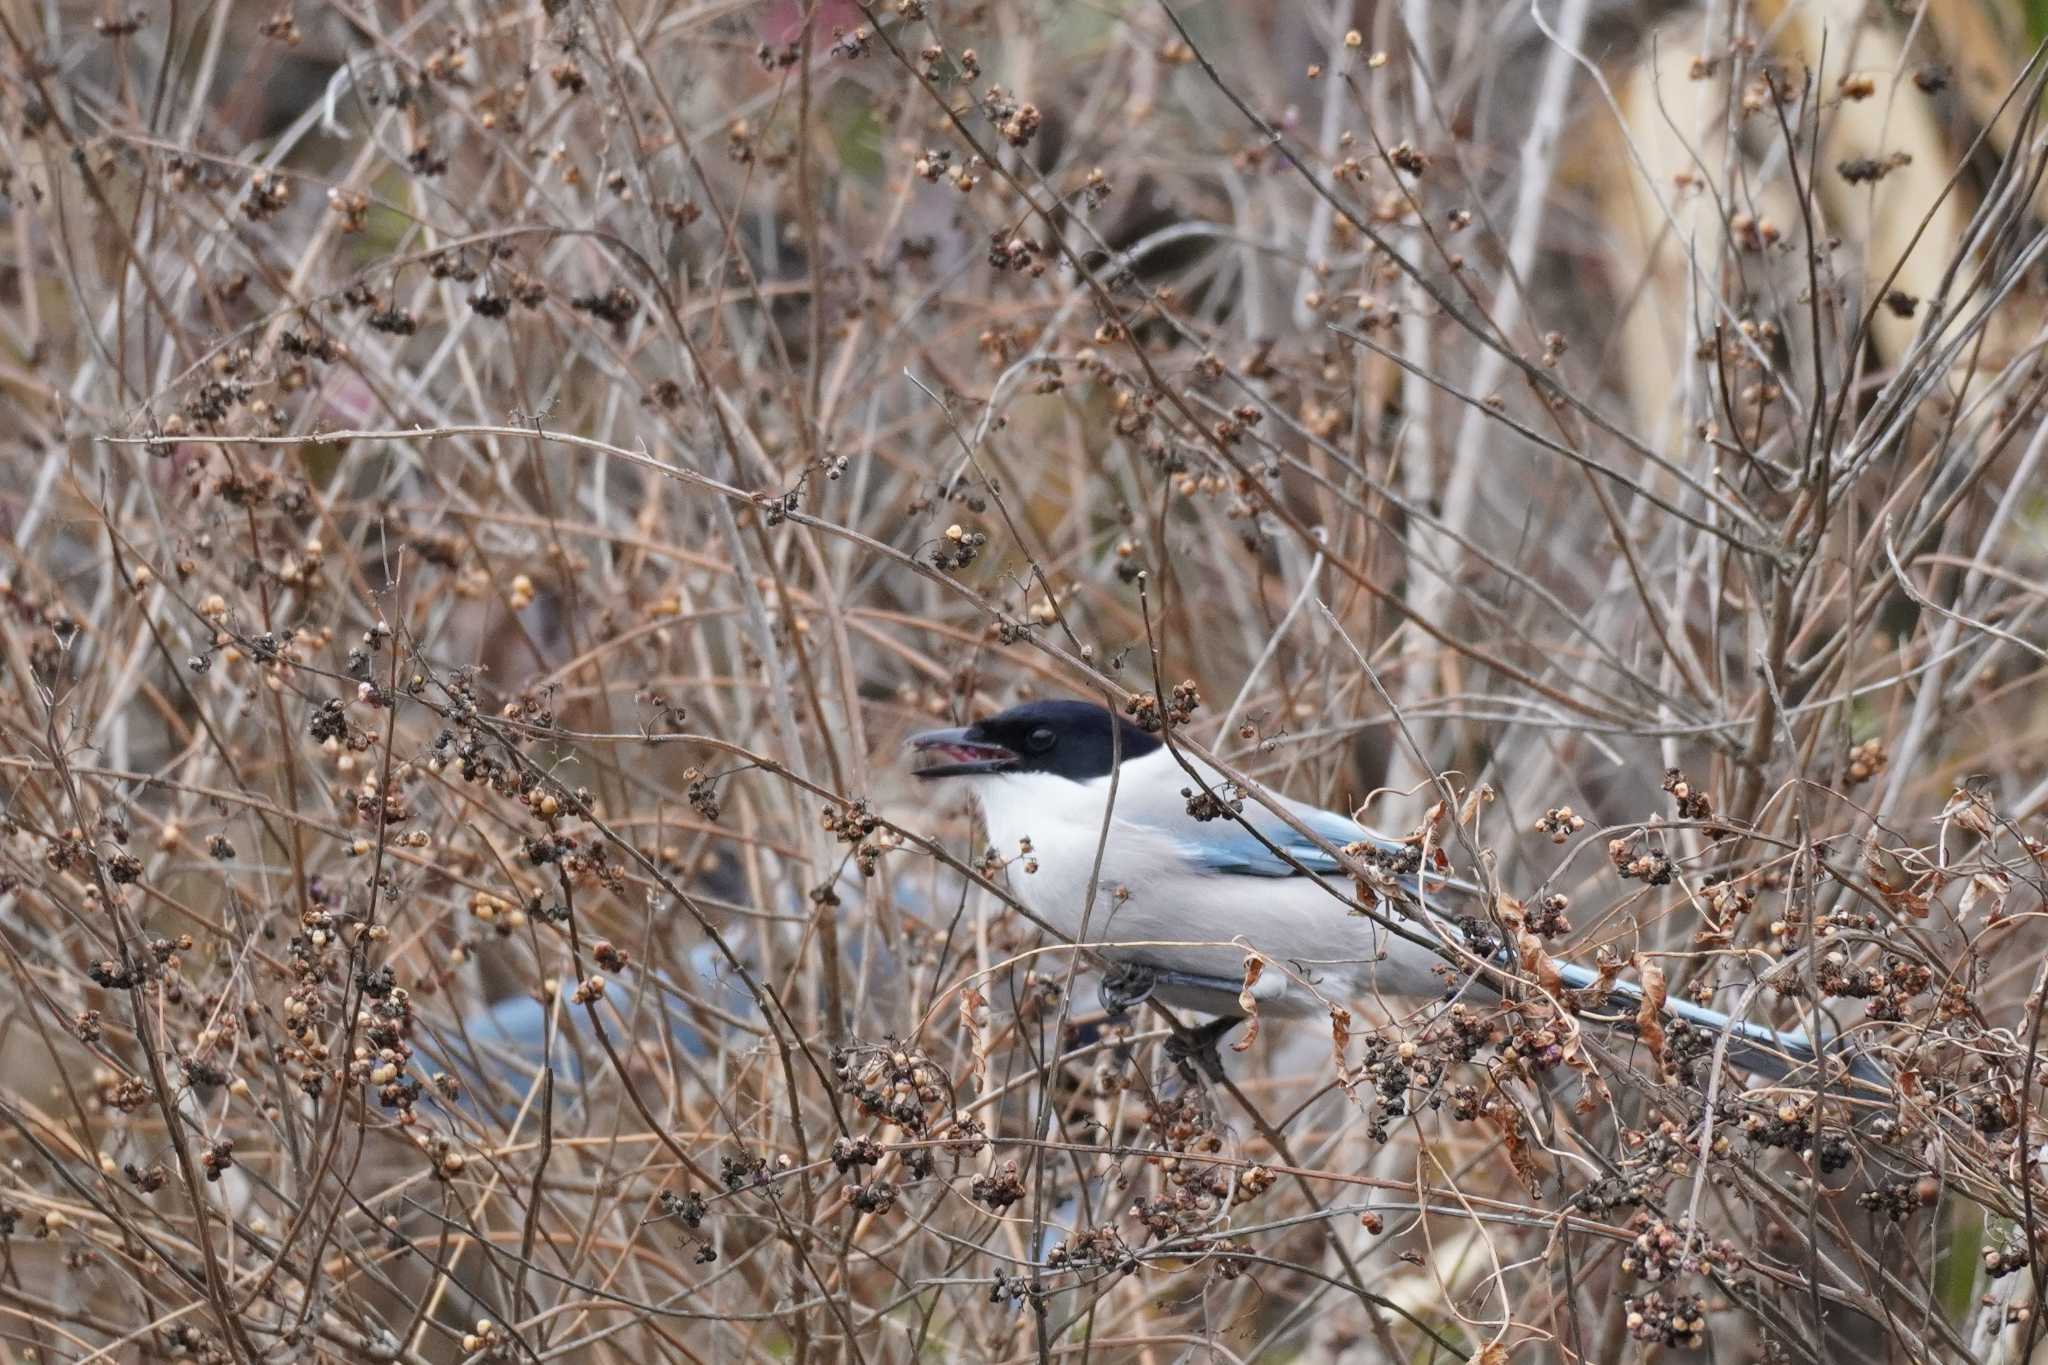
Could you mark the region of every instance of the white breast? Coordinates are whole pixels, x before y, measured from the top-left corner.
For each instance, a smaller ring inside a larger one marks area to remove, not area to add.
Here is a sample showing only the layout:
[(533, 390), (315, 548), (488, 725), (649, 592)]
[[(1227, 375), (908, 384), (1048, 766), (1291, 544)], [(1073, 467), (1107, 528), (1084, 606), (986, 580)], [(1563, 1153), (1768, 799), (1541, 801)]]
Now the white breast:
[[(1259, 1009), (1284, 1014), (1322, 1014), (1330, 1004), (1383, 1015), (1401, 1012), (1444, 989), (1433, 955), (1391, 935), (1367, 917), (1352, 914), (1339, 896), (1351, 892), (1307, 877), (1269, 878), (1202, 872), (1189, 860), (1186, 839), (1199, 839), (1203, 827), (1188, 819), (1184, 830), (1154, 822), (1158, 800), (1133, 799), (1129, 789), (1118, 792), (1117, 810), (1145, 812), (1145, 823), (1117, 816), (1103, 832), (1109, 780), (1081, 784), (1043, 773), (970, 778), (983, 813), (991, 846), (1006, 859), (1010, 889), (1033, 913), (1067, 938), (1094, 943), (1108, 956), (1234, 982), (1241, 981), (1248, 949), (1267, 959)], [(1169, 1002), (1210, 1012), (1235, 1011), (1233, 993), (1162, 992)], [(1092, 903), (1089, 892), (1099, 847), (1101, 862)]]

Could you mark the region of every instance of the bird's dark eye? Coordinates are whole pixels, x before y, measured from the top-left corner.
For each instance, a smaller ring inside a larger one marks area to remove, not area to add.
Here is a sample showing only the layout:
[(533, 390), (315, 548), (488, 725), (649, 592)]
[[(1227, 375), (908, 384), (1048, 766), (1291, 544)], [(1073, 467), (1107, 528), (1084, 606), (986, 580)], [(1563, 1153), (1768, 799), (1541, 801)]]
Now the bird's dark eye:
[(1031, 732), (1027, 740), (1027, 746), (1034, 753), (1043, 753), (1054, 747), (1057, 742), (1057, 736), (1051, 728), (1041, 727)]

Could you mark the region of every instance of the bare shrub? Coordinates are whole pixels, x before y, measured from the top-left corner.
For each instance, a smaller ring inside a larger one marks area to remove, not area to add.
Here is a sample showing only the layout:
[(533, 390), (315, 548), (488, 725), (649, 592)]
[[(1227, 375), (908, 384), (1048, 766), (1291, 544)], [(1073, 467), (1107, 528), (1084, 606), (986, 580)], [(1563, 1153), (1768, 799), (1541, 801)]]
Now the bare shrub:
[[(2041, 1336), (2044, 662), (2041, 62), (1993, 3), (1652, 6), (1391, 3), (1337, 7), (884, 3), (89, 6), (0, 8), (3, 636), (0, 676), (0, 947), (5, 953), (1, 1308), (18, 1349), (66, 1359), (1143, 1359), (1623, 1360), (1674, 1350), (1756, 1361), (2032, 1359)], [(1512, 950), (1439, 1001), (1354, 1001), (1324, 1024), (1263, 1027), (1213, 1086), (1178, 1079), (1162, 1015), (1106, 1016), (1091, 955), (1043, 936), (1007, 889), (1027, 861), (907, 781), (908, 731), (1046, 693), (1096, 696), (1270, 786), (1417, 837), (1488, 891), (1477, 912)], [(1774, 1079), (1724, 1064), (1724, 1039), (1557, 984), (1560, 958), (1646, 991), (1838, 1041), (1828, 1064)]]

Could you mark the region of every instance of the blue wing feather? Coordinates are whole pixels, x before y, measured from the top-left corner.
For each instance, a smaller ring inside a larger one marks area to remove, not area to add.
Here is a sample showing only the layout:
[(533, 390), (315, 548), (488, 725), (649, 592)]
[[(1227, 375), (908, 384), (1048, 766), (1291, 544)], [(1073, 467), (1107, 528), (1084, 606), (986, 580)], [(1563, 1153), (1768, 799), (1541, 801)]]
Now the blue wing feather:
[[(1341, 872), (1338, 861), (1264, 809), (1247, 804), (1244, 815), (1265, 837), (1265, 842), (1236, 820), (1217, 819), (1209, 822), (1186, 842), (1190, 860), (1212, 874), (1281, 878), (1302, 875), (1302, 869), (1321, 876)], [(1292, 806), (1293, 813), (1326, 841), (1340, 848), (1360, 840), (1385, 845), (1390, 841), (1340, 814), (1312, 807)]]

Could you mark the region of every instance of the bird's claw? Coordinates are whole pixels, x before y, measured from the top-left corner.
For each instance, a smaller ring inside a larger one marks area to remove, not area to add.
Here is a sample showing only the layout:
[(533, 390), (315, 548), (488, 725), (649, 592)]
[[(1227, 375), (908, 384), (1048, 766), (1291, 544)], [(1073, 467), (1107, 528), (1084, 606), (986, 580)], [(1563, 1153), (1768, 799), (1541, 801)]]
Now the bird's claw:
[(1235, 1017), (1220, 1017), (1191, 1029), (1177, 1032), (1165, 1041), (1164, 1048), (1167, 1058), (1176, 1065), (1184, 1079), (1191, 1085), (1200, 1084), (1203, 1076), (1209, 1081), (1220, 1082), (1226, 1077), (1217, 1044), (1242, 1020)]
[(1120, 1018), (1150, 997), (1158, 983), (1158, 970), (1140, 962), (1121, 962), (1110, 968), (1104, 975), (1100, 989), (1100, 997), (1111, 1018)]
[[(1112, 965), (1103, 976), (1099, 995), (1111, 1019), (1121, 1019), (1131, 1008), (1149, 999), (1158, 987), (1169, 984), (1197, 985), (1207, 989), (1229, 990), (1236, 984), (1154, 967), (1145, 963), (1125, 961)], [(1164, 1042), (1165, 1054), (1189, 1085), (1200, 1085), (1203, 1079), (1220, 1082), (1225, 1076), (1218, 1045), (1223, 1037), (1242, 1020), (1234, 1016), (1222, 1016), (1192, 1028), (1178, 1029)]]

